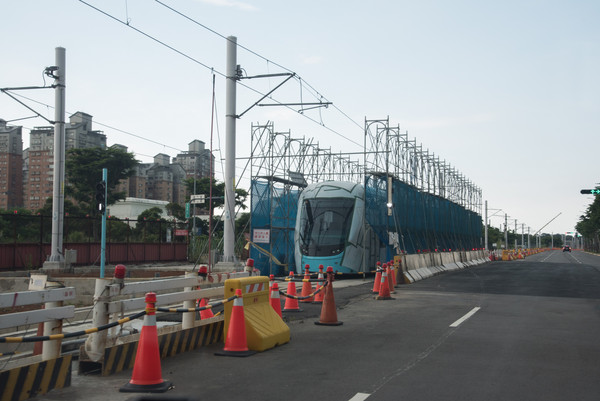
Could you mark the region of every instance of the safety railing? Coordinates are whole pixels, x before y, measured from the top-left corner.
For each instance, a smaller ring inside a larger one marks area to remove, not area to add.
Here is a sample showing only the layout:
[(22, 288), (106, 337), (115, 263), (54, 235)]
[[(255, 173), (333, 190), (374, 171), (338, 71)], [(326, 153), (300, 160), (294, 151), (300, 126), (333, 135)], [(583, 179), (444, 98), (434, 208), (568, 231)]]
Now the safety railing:
[[(43, 305), (44, 309), (38, 309), (12, 313), (2, 315), (0, 322), (0, 329), (17, 328), (21, 326), (25, 326), (43, 323), (43, 334), (38, 329), (38, 333), (47, 336), (53, 336), (62, 334), (62, 323), (63, 319), (69, 319), (74, 317), (75, 313), (75, 307), (71, 305), (67, 306), (63, 306), (63, 302), (71, 300), (76, 297), (76, 291), (74, 287), (57, 287), (61, 284), (55, 283), (47, 283), (51, 288), (34, 291), (26, 291), (0, 294), (0, 309), (10, 308), (12, 309), (26, 307), (30, 307), (34, 305)], [(60, 339), (54, 337), (51, 341), (47, 341), (43, 343), (41, 354), (44, 361), (56, 358), (60, 355), (61, 347)], [(9, 351), (3, 354), (13, 353)]]
[[(211, 276), (200, 276), (197, 272), (186, 273), (184, 277), (169, 278), (149, 281), (128, 283), (119, 281), (115, 279), (97, 279), (95, 285), (93, 315), (92, 326), (100, 327), (118, 319), (128, 313), (143, 310), (145, 306), (145, 294), (149, 292), (157, 292), (157, 304), (167, 308), (174, 305), (182, 305), (181, 310), (188, 310), (182, 314), (181, 322), (182, 330), (192, 328), (196, 323), (196, 300), (201, 299), (223, 298), (223, 287), (203, 288), (214, 282), (231, 278), (248, 277), (248, 272), (237, 272), (219, 275), (218, 280)], [(85, 344), (85, 354), (90, 361), (99, 361), (102, 357), (107, 344), (114, 343), (118, 333), (114, 331), (102, 331), (90, 335)]]

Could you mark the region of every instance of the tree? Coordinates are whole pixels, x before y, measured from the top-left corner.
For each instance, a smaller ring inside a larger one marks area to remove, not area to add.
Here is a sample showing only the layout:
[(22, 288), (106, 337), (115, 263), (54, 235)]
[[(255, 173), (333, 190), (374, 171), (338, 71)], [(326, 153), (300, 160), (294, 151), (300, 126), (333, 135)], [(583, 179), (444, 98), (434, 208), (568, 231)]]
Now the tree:
[(144, 242), (158, 242), (166, 236), (167, 222), (162, 216), (162, 210), (158, 207), (152, 207), (142, 212), (138, 217), (136, 226), (134, 232), (141, 237)]
[(580, 220), (575, 227), (578, 232), (583, 235), (585, 242), (585, 249), (596, 252), (600, 251), (600, 196), (595, 196), (593, 203), (589, 205), (584, 215), (580, 216)]
[(170, 203), (166, 205), (166, 208), (169, 214), (173, 216), (177, 219), (182, 221), (186, 220), (185, 213), (185, 208), (182, 206), (176, 203)]
[(239, 234), (243, 232), (247, 232), (249, 229), (249, 227), (250, 213), (241, 213), (243, 214), (239, 215), (235, 222), (235, 231), (238, 235)]
[[(203, 194), (208, 198), (210, 194), (210, 179), (206, 177), (202, 178), (196, 180), (196, 190), (194, 193), (194, 178), (189, 178), (184, 181), (188, 193), (193, 194)], [(212, 181), (212, 204), (213, 208), (219, 207), (224, 204), (225, 185), (223, 182), (219, 183), (214, 179)], [(247, 191), (240, 188), (235, 189), (236, 206), (240, 206), (243, 210), (247, 209), (245, 203), (248, 195)], [(208, 202), (204, 206), (208, 209)]]
[(65, 195), (72, 198), (79, 207), (88, 214), (97, 214), (95, 195), (96, 184), (102, 179), (102, 169), (107, 167), (107, 205), (113, 204), (117, 201), (125, 198), (125, 193), (114, 190), (121, 180), (126, 179), (134, 174), (135, 168), (139, 163), (132, 154), (115, 147), (104, 149), (97, 148), (88, 148), (68, 149), (65, 166), (67, 184), (65, 190)]
[[(68, 199), (64, 199), (64, 210), (65, 214), (68, 214), (73, 216), (80, 215), (85, 215), (80, 208), (76, 205), (74, 205), (72, 201)], [(52, 216), (53, 210), (53, 201), (52, 197), (48, 197), (43, 207), (37, 210), (37, 213), (46, 216)]]

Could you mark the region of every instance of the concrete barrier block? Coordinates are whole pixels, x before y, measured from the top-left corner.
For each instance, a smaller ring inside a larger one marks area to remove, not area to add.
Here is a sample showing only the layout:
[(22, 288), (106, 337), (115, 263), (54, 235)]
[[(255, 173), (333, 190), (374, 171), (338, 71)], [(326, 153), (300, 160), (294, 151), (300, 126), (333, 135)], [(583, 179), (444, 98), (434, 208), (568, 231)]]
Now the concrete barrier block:
[(405, 281), (405, 283), (411, 284), (415, 282), (415, 280), (409, 272), (403, 272), (403, 277)]

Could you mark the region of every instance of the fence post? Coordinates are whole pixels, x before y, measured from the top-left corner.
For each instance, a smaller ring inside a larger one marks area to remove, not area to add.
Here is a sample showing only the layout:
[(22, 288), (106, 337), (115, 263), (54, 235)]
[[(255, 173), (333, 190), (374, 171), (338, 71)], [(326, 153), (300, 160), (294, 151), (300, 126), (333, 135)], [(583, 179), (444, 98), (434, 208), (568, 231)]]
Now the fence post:
[[(53, 340), (51, 341), (44, 341), (42, 348), (42, 360), (45, 361), (58, 358), (61, 353), (61, 348), (62, 340)], [(62, 333), (62, 320), (52, 320), (44, 323), (44, 336), (48, 336)], [(53, 302), (45, 302), (45, 309), (47, 310), (53, 308), (60, 307), (63, 305), (63, 301), (57, 301)], [(45, 288), (57, 288), (64, 287), (61, 283), (55, 282), (47, 282)]]
[[(96, 279), (95, 285), (93, 315), (93, 327), (98, 327), (107, 324), (108, 322), (107, 304), (110, 299), (109, 289), (108, 287), (111, 283), (111, 279)], [(106, 345), (107, 332), (105, 331), (106, 330), (91, 334), (85, 344), (85, 349), (87, 354), (91, 361), (96, 362), (100, 361), (102, 359)]]
[[(182, 329), (189, 329), (194, 327), (195, 318), (196, 312), (184, 312), (182, 318)], [(195, 300), (187, 300), (183, 302), (183, 308), (191, 308), (195, 307)], [(196, 278), (198, 277), (197, 273), (193, 272), (186, 272), (185, 275), (186, 278)], [(185, 287), (183, 292), (189, 292), (195, 290), (196, 287)]]

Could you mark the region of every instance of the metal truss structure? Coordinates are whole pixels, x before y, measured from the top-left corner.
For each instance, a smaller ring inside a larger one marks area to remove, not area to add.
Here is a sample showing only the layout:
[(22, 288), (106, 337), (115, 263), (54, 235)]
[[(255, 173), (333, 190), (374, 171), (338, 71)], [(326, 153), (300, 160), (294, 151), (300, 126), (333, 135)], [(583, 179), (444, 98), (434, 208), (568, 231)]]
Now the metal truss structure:
[(467, 178), (448, 163), (417, 143), (415, 138), (409, 139), (407, 132), (401, 132), (399, 126), (390, 127), (389, 118), (384, 120), (365, 120), (364, 155), (365, 175), (375, 174), (391, 176), (405, 183), (415, 187), (420, 191), (432, 194), (451, 201), (481, 215), (482, 207), (482, 191)]
[(284, 132), (275, 131), (273, 123), (252, 125), (251, 173), (252, 179), (259, 178), (284, 184), (302, 187), (309, 183), (330, 180), (348, 181), (363, 183), (365, 175), (374, 174), (386, 174), (414, 187), (421, 191), (442, 197), (479, 214), (482, 212), (482, 190), (447, 162), (409, 137), (407, 132), (402, 132), (399, 126), (390, 126), (389, 119), (379, 120), (365, 120), (363, 162), (351, 158), (357, 154), (339, 153), (332, 152), (331, 148), (321, 148), (314, 138), (293, 138), (290, 131)]
[(330, 148), (323, 148), (312, 138), (293, 138), (290, 131), (284, 132), (275, 132), (274, 123), (270, 122), (265, 125), (252, 125), (251, 173), (252, 179), (258, 177), (268, 180), (302, 187), (309, 183), (331, 180), (362, 182), (363, 178), (363, 171), (362, 166), (358, 160), (352, 160), (350, 155), (342, 153), (333, 153)]

